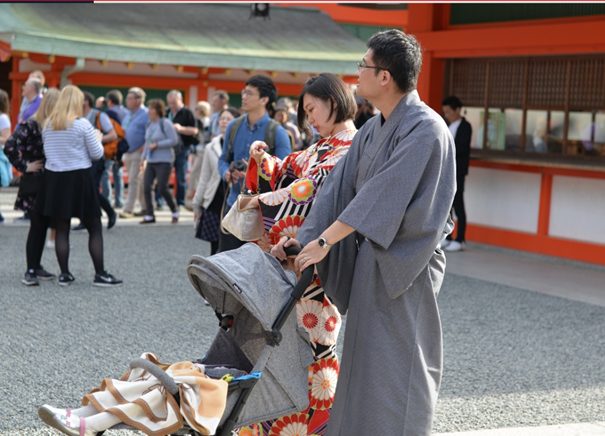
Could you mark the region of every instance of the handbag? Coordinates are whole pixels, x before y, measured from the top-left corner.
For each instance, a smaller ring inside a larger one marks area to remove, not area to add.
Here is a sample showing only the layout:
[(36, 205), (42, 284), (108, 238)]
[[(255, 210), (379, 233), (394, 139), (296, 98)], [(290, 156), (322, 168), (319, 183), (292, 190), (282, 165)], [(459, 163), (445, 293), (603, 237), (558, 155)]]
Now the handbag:
[(262, 215), (259, 208), (249, 205), (252, 196), (243, 194), (239, 194), (235, 203), (221, 221), (221, 230), (225, 233), (229, 233), (242, 241), (255, 241), (261, 239), (263, 235), (263, 230)]
[(41, 191), (43, 184), (43, 178), (44, 176), (42, 172), (35, 173), (23, 173), (20, 179), (19, 183), (18, 196), (20, 197), (36, 195)]

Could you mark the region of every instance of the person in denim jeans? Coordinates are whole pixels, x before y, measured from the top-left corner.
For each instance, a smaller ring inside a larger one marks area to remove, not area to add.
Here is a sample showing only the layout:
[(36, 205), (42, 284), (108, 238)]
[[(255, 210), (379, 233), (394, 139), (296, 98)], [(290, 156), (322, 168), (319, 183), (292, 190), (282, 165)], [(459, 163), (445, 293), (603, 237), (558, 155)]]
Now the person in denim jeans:
[(164, 117), (165, 113), (164, 101), (157, 99), (149, 101), (149, 122), (145, 135), (145, 143), (142, 158), (144, 170), (144, 191), (146, 207), (145, 214), (141, 224), (155, 223), (152, 198), (152, 187), (155, 179), (157, 183), (157, 188), (170, 208), (172, 215), (172, 223), (177, 224), (179, 216), (179, 211), (168, 188), (168, 181), (175, 155), (174, 148), (178, 140), (177, 134), (171, 122)]

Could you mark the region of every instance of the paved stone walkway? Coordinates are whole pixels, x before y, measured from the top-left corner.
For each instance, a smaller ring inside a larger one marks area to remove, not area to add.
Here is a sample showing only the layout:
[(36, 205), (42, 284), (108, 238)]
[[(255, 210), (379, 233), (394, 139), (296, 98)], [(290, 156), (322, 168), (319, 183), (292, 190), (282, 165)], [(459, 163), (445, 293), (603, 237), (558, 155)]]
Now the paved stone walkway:
[[(445, 366), (434, 426), (435, 434), (453, 436), (584, 436), (605, 435), (605, 316), (603, 268), (471, 244), (466, 252), (448, 254), (448, 270), (439, 299), (444, 331)], [(193, 238), (192, 220), (186, 211), (179, 225), (138, 226), (135, 220), (120, 220), (115, 228), (104, 233), (107, 269), (125, 280), (124, 286), (112, 290), (91, 287), (93, 269), (86, 247), (86, 232), (72, 232), (71, 268), (77, 281), (67, 289), (48, 282), (37, 288), (26, 288), (19, 283), (24, 267), (25, 224), (12, 224), (11, 191), (0, 191), (0, 210), (11, 219), (0, 227), (0, 419), (0, 435), (50, 435), (35, 415), (39, 404), (76, 405), (83, 394), (106, 377), (120, 376), (132, 358), (151, 350), (167, 361), (197, 358), (204, 353), (217, 330), (216, 318), (191, 288), (184, 271), (191, 254), (208, 254), (209, 245)], [(56, 273), (55, 253), (45, 252), (42, 264)], [(127, 432), (109, 432), (107, 436), (131, 434)]]

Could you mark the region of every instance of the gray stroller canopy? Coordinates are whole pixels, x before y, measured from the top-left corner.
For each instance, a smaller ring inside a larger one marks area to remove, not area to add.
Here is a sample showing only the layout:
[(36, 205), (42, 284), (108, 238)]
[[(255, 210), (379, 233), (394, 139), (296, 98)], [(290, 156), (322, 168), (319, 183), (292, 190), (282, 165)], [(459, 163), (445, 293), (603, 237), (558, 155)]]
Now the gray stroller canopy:
[[(256, 244), (246, 244), (240, 248), (207, 257), (193, 256), (187, 269), (188, 276), (193, 286), (208, 302), (215, 311), (225, 316), (231, 315), (234, 319), (233, 327), (226, 331), (220, 328), (204, 360), (208, 364), (240, 365), (242, 352), (252, 365), (254, 371), (263, 371), (263, 376), (254, 388), (238, 420), (239, 426), (274, 418), (306, 409), (308, 405), (308, 365), (313, 361), (311, 349), (306, 332), (297, 328), (295, 309), (290, 314), (281, 330), (282, 342), (274, 347), (267, 344), (266, 338), (281, 310), (287, 303), (296, 281), (295, 273), (284, 270), (277, 259), (265, 253)], [(228, 397), (226, 415), (232, 406)]]

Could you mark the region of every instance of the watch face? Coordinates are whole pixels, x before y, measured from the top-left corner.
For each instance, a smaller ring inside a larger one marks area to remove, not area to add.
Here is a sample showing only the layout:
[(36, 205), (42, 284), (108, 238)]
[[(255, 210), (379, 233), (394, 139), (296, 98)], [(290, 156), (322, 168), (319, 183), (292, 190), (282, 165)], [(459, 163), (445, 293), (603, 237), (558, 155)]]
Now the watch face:
[(323, 238), (319, 238), (318, 243), (320, 247), (325, 247), (327, 245), (327, 241), (322, 237)]

